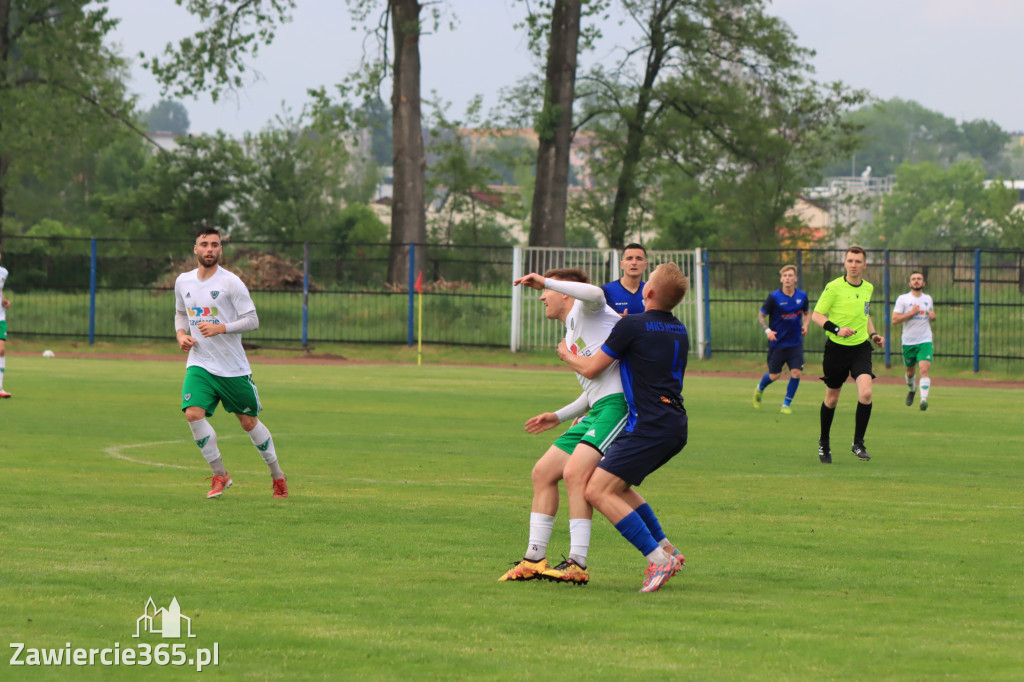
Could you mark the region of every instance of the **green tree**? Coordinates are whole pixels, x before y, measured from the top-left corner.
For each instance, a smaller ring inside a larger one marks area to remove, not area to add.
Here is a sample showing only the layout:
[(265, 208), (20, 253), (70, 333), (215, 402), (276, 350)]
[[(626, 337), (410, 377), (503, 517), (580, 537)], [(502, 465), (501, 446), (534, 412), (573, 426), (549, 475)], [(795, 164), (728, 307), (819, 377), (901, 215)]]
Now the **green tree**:
[(5, 223), (16, 216), (9, 215), (8, 203), (21, 185), (34, 179), (46, 181), (53, 176), (62, 176), (70, 182), (68, 168), (61, 163), (67, 156), (53, 152), (70, 145), (99, 146), (118, 125), (134, 125), (131, 116), (133, 101), (124, 91), (123, 61), (104, 46), (104, 40), (117, 22), (107, 16), (107, 7), (91, 0), (4, 0), (0, 5), (0, 238)]
[(246, 135), (243, 144), (252, 163), (252, 172), (244, 184), (250, 189), (237, 203), (239, 219), (249, 237), (261, 239), (312, 241), (327, 239), (344, 206), (343, 195), (350, 160), (343, 131), (334, 126), (332, 121), (312, 120), (304, 111), (297, 119), (284, 115), (277, 117), (276, 126), (269, 126), (256, 135)]
[(998, 182), (986, 184), (984, 171), (979, 160), (954, 163), (948, 169), (932, 162), (917, 164), (904, 163), (896, 170), (896, 183), (891, 194), (883, 198), (880, 210), (866, 234), (872, 246), (899, 249), (961, 248), (985, 248), (998, 246), (1003, 228), (1012, 233), (1020, 222), (1012, 213), (1017, 200), (1017, 193)]
[(861, 128), (858, 144), (849, 154), (833, 159), (823, 172), (828, 176), (860, 175), (869, 165), (875, 177), (893, 175), (899, 165), (907, 161), (912, 164), (931, 162), (945, 165), (967, 159), (980, 158), (991, 176), (1001, 163), (1010, 136), (991, 121), (975, 120), (958, 124), (955, 120), (912, 101), (894, 98), (886, 101), (874, 102), (849, 113), (847, 121)]
[(149, 132), (170, 132), (178, 136), (187, 134), (190, 126), (189, 115), (184, 105), (179, 102), (171, 100), (162, 100), (151, 107), (146, 118)]
[[(379, 39), (380, 52), (355, 79), (357, 90), (367, 99), (372, 99), (382, 79), (390, 76), (393, 84), (391, 96), (394, 188), (388, 278), (391, 283), (403, 283), (409, 268), (407, 242), (426, 242), (424, 170), (425, 164), (420, 106), (420, 69), (419, 40), (424, 31), (423, 4), (417, 0), (346, 0), (355, 20), (364, 22), (377, 11), (380, 17), (367, 32)], [(148, 59), (146, 64), (168, 90), (180, 95), (208, 92), (216, 100), (225, 90), (242, 87), (245, 58), (274, 40), (276, 27), (289, 20), (289, 13), (296, 5), (295, 0), (174, 0), (204, 21), (203, 29), (174, 46), (168, 45), (162, 56)], [(441, 12), (435, 7), (430, 10), (436, 27)], [(417, 266), (421, 268), (424, 249), (416, 250)]]
[[(585, 114), (601, 145), (593, 167), (604, 187), (584, 200), (593, 227), (604, 234), (610, 245), (621, 248), (630, 234), (639, 235), (652, 208), (670, 205), (656, 196), (689, 183), (671, 179), (678, 173), (690, 179), (714, 201), (693, 200), (686, 211), (660, 221), (693, 236), (706, 233), (711, 226), (730, 226), (731, 233), (717, 237), (748, 245), (775, 246), (786, 212), (804, 184), (815, 177), (825, 161), (850, 146), (852, 127), (840, 118), (864, 96), (837, 83), (824, 87), (813, 81), (806, 60), (810, 52), (795, 43), (792, 33), (781, 21), (768, 15), (761, 0), (622, 0), (629, 15), (643, 30), (644, 40), (629, 53), (640, 58), (639, 72), (634, 74), (630, 61), (613, 70), (597, 68), (583, 78)], [(718, 221), (711, 209), (731, 216), (731, 221)]]
[(181, 145), (175, 152), (156, 155), (141, 169), (136, 187), (104, 198), (101, 205), (113, 224), (124, 236), (164, 239), (191, 239), (200, 228), (215, 227), (229, 235), (239, 227), (235, 207), (251, 205), (251, 181), (256, 167), (241, 145), (221, 132), (216, 135), (181, 139)]

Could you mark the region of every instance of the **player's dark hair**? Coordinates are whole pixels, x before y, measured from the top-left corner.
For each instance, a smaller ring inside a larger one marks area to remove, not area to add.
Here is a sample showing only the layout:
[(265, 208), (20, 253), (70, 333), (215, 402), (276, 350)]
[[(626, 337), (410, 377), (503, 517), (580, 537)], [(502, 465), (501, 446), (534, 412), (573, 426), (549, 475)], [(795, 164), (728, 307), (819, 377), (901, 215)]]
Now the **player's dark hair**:
[(919, 270), (914, 270), (909, 274), (908, 279), (908, 280), (914, 276), (915, 275), (921, 275), (922, 278), (926, 278), (923, 272)]
[(219, 229), (214, 227), (205, 227), (196, 233), (195, 239), (198, 241), (198, 239), (204, 236), (211, 235), (215, 235), (221, 237)]
[(623, 249), (623, 256), (625, 253), (625, 251), (632, 249), (637, 249), (642, 250), (646, 261), (647, 252), (644, 246), (638, 243), (634, 242), (626, 245)]
[(585, 283), (591, 283), (586, 272), (579, 268), (553, 268), (545, 272), (543, 276), (546, 278), (551, 278), (566, 281)]
[(858, 254), (863, 256), (867, 263), (867, 254), (864, 248), (857, 245), (852, 245), (846, 250), (845, 254), (853, 253)]

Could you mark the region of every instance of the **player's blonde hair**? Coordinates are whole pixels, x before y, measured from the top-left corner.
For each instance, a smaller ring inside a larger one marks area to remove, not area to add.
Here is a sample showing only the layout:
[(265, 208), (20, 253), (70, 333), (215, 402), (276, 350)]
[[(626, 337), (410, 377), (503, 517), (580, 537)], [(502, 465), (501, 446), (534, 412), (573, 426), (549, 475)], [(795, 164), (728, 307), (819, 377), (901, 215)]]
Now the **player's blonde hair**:
[(688, 289), (689, 280), (674, 262), (667, 262), (659, 265), (651, 275), (648, 285), (653, 281), (657, 282), (654, 291), (655, 302), (659, 309), (670, 311), (682, 300)]
[(788, 271), (792, 271), (797, 274), (797, 267), (791, 264), (787, 264), (782, 267), (779, 272), (780, 276)]

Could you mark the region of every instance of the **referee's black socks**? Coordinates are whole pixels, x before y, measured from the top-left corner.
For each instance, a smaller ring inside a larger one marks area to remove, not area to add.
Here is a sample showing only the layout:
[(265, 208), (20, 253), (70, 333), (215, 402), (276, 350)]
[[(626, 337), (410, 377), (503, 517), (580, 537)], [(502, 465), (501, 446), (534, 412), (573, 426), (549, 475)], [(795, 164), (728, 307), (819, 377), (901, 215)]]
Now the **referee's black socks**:
[(854, 444), (863, 444), (866, 431), (870, 418), (872, 407), (871, 403), (866, 404), (858, 402), (856, 413), (855, 423)]
[(835, 407), (829, 409), (823, 401), (820, 410), (820, 423), (821, 427), (820, 434), (820, 442), (827, 443), (830, 441), (830, 432), (835, 413)]

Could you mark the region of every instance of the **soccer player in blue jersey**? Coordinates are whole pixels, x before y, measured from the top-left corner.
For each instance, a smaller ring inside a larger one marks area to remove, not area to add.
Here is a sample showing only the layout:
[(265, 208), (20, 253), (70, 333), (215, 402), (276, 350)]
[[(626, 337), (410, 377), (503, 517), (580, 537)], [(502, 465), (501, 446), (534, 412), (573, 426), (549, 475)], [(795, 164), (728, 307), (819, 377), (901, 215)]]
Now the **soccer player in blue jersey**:
[(644, 312), (643, 292), (644, 284), (642, 277), (648, 266), (646, 250), (643, 246), (637, 243), (630, 243), (624, 248), (620, 265), (623, 276), (618, 280), (601, 285), (607, 303), (615, 312), (621, 315)]
[(790, 369), (790, 378), (781, 410), (782, 414), (792, 414), (791, 405), (799, 385), (804, 363), (803, 336), (807, 334), (810, 317), (807, 293), (796, 288), (797, 278), (797, 268), (793, 265), (786, 265), (780, 271), (781, 288), (770, 293), (758, 314), (758, 321), (764, 330), (769, 342), (769, 350), (767, 358), (768, 372), (764, 374), (755, 390), (752, 406), (760, 410), (764, 388), (780, 378), (784, 363)]
[(689, 347), (687, 329), (671, 312), (684, 296), (689, 282), (674, 263), (664, 263), (654, 271), (644, 290), (645, 313), (622, 317), (600, 350), (588, 357), (575, 355), (560, 343), (559, 355), (571, 368), (584, 376), (595, 376), (618, 360), (630, 416), (623, 432), (609, 447), (586, 487), (586, 499), (613, 523), (616, 529), (644, 555), (649, 563), (640, 592), (655, 592), (682, 568), (683, 563), (667, 551), (665, 538), (653, 512), (633, 488), (683, 449), (687, 441), (688, 423), (681, 392)]

